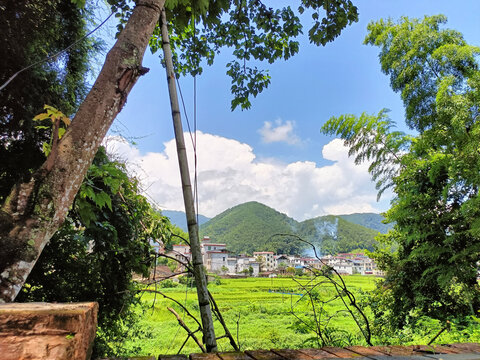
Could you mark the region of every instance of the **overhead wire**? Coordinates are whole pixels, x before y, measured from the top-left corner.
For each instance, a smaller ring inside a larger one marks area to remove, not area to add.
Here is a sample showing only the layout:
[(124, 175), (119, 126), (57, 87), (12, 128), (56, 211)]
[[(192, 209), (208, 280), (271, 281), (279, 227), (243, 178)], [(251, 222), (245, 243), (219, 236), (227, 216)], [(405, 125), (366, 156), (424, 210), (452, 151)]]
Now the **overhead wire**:
[(65, 48), (36, 62), (29, 65), (21, 69), (15, 73), (6, 81), (0, 86), (0, 91), (2, 90), (13, 80), (21, 73), (31, 68), (48, 61), (55, 58), (61, 54), (67, 51), (91, 35), (106, 23), (115, 12), (113, 10), (109, 16), (96, 27), (85, 35), (81, 37)]
[[(177, 76), (175, 76), (177, 85), (178, 88), (186, 122), (192, 144), (194, 155), (194, 187), (193, 185), (194, 192), (193, 196), (194, 196), (196, 211), (196, 219), (198, 225), (199, 219), (199, 208), (198, 185), (198, 169), (197, 146), (197, 90), (196, 92), (197, 85), (196, 72), (194, 72), (193, 79), (193, 136), (192, 133), (192, 129), (186, 108), (185, 102), (183, 94), (179, 80)], [(192, 12), (193, 44), (193, 48), (194, 56), (197, 56), (196, 35), (195, 8), (192, 3)]]

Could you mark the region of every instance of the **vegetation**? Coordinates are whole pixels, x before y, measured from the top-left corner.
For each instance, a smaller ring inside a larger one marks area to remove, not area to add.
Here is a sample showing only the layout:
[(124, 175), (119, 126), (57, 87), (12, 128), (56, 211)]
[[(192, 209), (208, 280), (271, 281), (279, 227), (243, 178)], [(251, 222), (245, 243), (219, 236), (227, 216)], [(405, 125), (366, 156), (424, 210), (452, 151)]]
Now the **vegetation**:
[(374, 213), (356, 213), (352, 214), (344, 215), (339, 215), (339, 217), (352, 223), (371, 229), (375, 230), (383, 234), (388, 232), (389, 230), (393, 228), (393, 224), (389, 223), (385, 223), (383, 222), (385, 219), (383, 215)]
[(478, 188), (480, 184), (480, 155), (478, 148), (480, 137), (479, 111), (480, 87), (480, 72), (477, 60), (480, 48), (467, 45), (460, 33), (440, 27), (446, 22), (445, 16), (432, 16), (422, 20), (402, 18), (397, 24), (390, 20), (371, 23), (365, 43), (380, 47), (381, 70), (390, 76), (392, 88), (400, 93), (405, 106), (407, 126), (417, 131), (417, 135), (408, 135), (392, 130), (394, 125), (383, 110), (376, 116), (363, 115), (359, 117), (347, 115), (331, 119), (323, 128), (325, 132), (340, 135), (350, 147), (351, 154), (356, 154), (356, 162), (369, 161), (371, 173), (381, 191), (391, 186), (395, 194), (392, 208), (386, 213), (387, 220), (395, 223), (393, 230), (379, 238), (388, 245), (398, 244), (398, 251), (377, 251), (375, 256), (388, 275), (377, 291), (375, 315), (388, 334), (415, 322), (422, 316), (426, 315), (445, 322), (478, 314), (480, 307), (480, 289), (477, 279), (477, 271), (480, 258), (480, 213)]
[(323, 254), (335, 254), (341, 252), (349, 252), (352, 250), (360, 248), (361, 249), (373, 250), (377, 243), (375, 239), (379, 232), (350, 222), (339, 216), (334, 216), (330, 215), (307, 220), (299, 224), (298, 231), (299, 236), (315, 245), (318, 250)]
[(246, 253), (250, 254), (256, 251), (272, 251), (276, 253), (291, 254), (301, 254), (307, 248), (305, 244), (299, 241), (294, 237), (277, 237), (276, 234), (290, 234), (299, 236), (315, 244), (321, 253), (331, 254), (339, 252), (346, 252), (359, 248), (373, 250), (376, 243), (374, 239), (378, 232), (347, 221), (337, 216), (326, 216), (304, 221), (300, 223), (275, 210), (257, 202), (248, 202), (229, 209), (218, 215), (200, 227), (200, 235), (208, 235), (216, 242), (226, 243), (229, 251), (233, 253)]
[[(42, 149), (42, 143), (50, 138), (52, 128), (36, 128), (33, 117), (43, 111), (44, 104), (48, 104), (60, 109), (68, 116), (72, 115), (86, 94), (87, 88), (85, 81), (87, 74), (89, 61), (99, 52), (99, 42), (91, 39), (83, 39), (74, 48), (16, 77), (5, 90), (0, 91), (0, 167), (0, 203), (2, 203), (16, 182), (27, 180), (34, 169), (38, 168), (45, 159)], [(2, 4), (0, 28), (0, 59), (0, 83), (3, 84), (12, 75), (21, 69), (44, 58), (46, 54), (53, 54), (65, 48), (86, 33), (90, 15), (89, 7), (83, 10), (72, 5), (70, 0), (54, 0), (50, 1), (21, 2), (13, 1)]]
[[(270, 279), (264, 278), (222, 279), (220, 284), (209, 283), (209, 289), (214, 296), (230, 329), (236, 338), (238, 320), (238, 338), (242, 350), (280, 348), (303, 348), (317, 346), (314, 334), (292, 314), (292, 303), (296, 314), (305, 319), (312, 319), (312, 310), (305, 298), (299, 296), (301, 287), (289, 277)], [(165, 307), (173, 307), (189, 325), (190, 321), (179, 306), (168, 300), (158, 296), (152, 308), (154, 295), (146, 292), (142, 297), (143, 306), (137, 308), (140, 328), (144, 330), (140, 333), (138, 338), (128, 340), (124, 347), (131, 349), (128, 353), (145, 355), (176, 354), (186, 337), (185, 331), (179, 327), (176, 319)], [(407, 328), (402, 332), (388, 338), (375, 328), (373, 340), (374, 344), (411, 344), (428, 343), (443, 326), (440, 322), (425, 317), (417, 326)], [(345, 346), (353, 344), (365, 344), (350, 316), (341, 311), (330, 321), (333, 341), (330, 345)], [(437, 339), (435, 343), (468, 342), (480, 341), (480, 324), (473, 320), (462, 324), (455, 323)], [(366, 276), (354, 276), (344, 278), (350, 290), (354, 290), (358, 297), (368, 304), (370, 300), (366, 294), (374, 290), (377, 278)], [(184, 304), (196, 314), (196, 294), (194, 289), (182, 286), (171, 288), (161, 288), (162, 292)], [(332, 287), (322, 287), (317, 294), (320, 300), (331, 297), (334, 293)], [(186, 354), (199, 351), (198, 346), (190, 339), (181, 352)], [(332, 315), (343, 308), (339, 301), (334, 301), (325, 308)], [(219, 341), (219, 351), (231, 351), (230, 344), (224, 339)], [(303, 284), (308, 284), (309, 277), (297, 278)], [(136, 352), (136, 348), (140, 348), (142, 352)], [(217, 332), (222, 333), (219, 327)]]
[[(256, 67), (263, 62), (273, 63), (279, 60), (286, 60), (299, 53), (299, 42), (295, 39), (305, 31), (298, 15), (306, 13), (311, 15), (312, 25), (308, 32), (308, 37), (311, 43), (324, 46), (335, 39), (344, 28), (358, 20), (358, 8), (349, 0), (321, 1), (301, 0), (297, 10), (290, 6), (278, 7), (268, 7), (260, 0), (199, 0), (192, 7), (181, 1), (166, 1), (167, 17), (172, 34), (170, 42), (174, 55), (174, 60), (179, 75), (194, 75), (201, 74), (203, 64), (213, 65), (216, 55), (224, 48), (229, 48), (232, 52), (232, 60), (227, 63), (227, 75), (231, 78), (232, 110), (237, 108), (246, 109), (251, 108), (251, 98), (255, 97), (269, 86), (271, 79), (268, 70)], [(158, 27), (150, 41), (150, 47), (153, 53), (161, 49), (162, 41)], [(117, 3), (126, 4), (125, 0), (117, 1)]]
[(229, 251), (233, 253), (251, 253), (254, 251), (274, 251), (280, 253), (299, 253), (302, 246), (292, 239), (282, 239), (275, 242), (269, 241), (271, 236), (278, 233), (292, 233), (295, 228), (296, 221), (291, 218), (257, 202), (249, 202), (234, 207), (223, 212), (207, 222), (200, 227), (200, 236), (207, 235), (216, 242), (226, 243)]
[[(151, 296), (144, 296), (141, 304), (135, 294), (140, 290), (132, 280), (132, 273), (147, 274), (152, 263), (151, 239), (168, 242), (173, 232), (185, 238), (183, 231), (174, 228), (139, 195), (138, 183), (126, 175), (125, 166), (108, 158), (99, 144), (139, 76), (145, 73), (140, 61), (148, 39), (140, 33), (153, 34), (148, 44), (155, 53), (162, 44), (156, 26), (163, 0), (131, 10), (127, 0), (110, 0), (121, 19), (119, 41), (108, 57), (94, 90), (97, 94), (85, 100), (88, 60), (98, 48), (96, 41), (84, 40), (60, 55), (38, 65), (0, 92), (0, 248), (0, 301), (12, 301), (27, 275), (31, 273), (18, 298), (22, 301), (99, 301), (100, 311), (96, 355), (167, 352), (182, 342), (175, 319), (164, 310), (167, 300), (159, 300), (147, 311)], [(358, 298), (373, 319), (373, 342), (390, 343), (426, 342), (441, 329), (446, 329), (436, 341), (480, 341), (480, 289), (477, 279), (480, 256), (480, 164), (479, 139), (480, 70), (477, 62), (480, 49), (466, 44), (459, 32), (440, 29), (446, 19), (440, 15), (419, 20), (381, 21), (370, 24), (366, 43), (381, 47), (380, 62), (395, 91), (400, 92), (405, 105), (407, 124), (417, 135), (409, 135), (393, 130), (393, 123), (382, 110), (377, 116), (343, 116), (331, 119), (323, 128), (326, 133), (341, 135), (358, 162), (367, 161), (380, 194), (391, 186), (396, 196), (386, 219), (394, 228), (378, 239), (391, 248), (375, 250), (374, 255), (388, 275), (375, 286), (369, 277), (348, 276), (349, 289), (365, 292)], [(188, 7), (183, 1), (168, 1), (167, 6), (177, 69), (182, 74), (200, 74), (202, 61), (210, 65), (222, 47), (233, 48), (233, 60), (227, 64), (227, 73), (232, 79), (232, 108), (249, 109), (253, 98), (270, 84), (269, 74), (248, 63), (290, 58), (300, 50), (295, 38), (303, 32), (298, 15), (310, 10), (314, 24), (308, 33), (311, 42), (324, 45), (359, 17), (355, 6), (348, 0), (322, 1), (303, 0), (297, 10), (267, 8), (261, 1), (201, 0)], [(272, 347), (308, 347), (320, 344), (313, 327), (321, 315), (328, 319), (322, 344), (341, 346), (364, 343), (352, 320), (347, 317), (331, 284), (315, 288), (308, 298), (302, 294), (312, 279), (300, 278), (217, 280), (210, 287), (230, 328), (235, 329), (242, 349)], [(317, 245), (322, 253), (345, 252), (358, 248), (373, 250), (378, 232), (352, 222), (373, 226), (376, 217), (330, 216), (299, 222), (254, 201), (228, 210), (202, 226), (202, 233), (227, 244), (234, 253), (268, 250), (280, 253), (301, 253), (306, 247), (295, 239), (297, 235)], [(1, 7), (3, 20), (0, 25), (1, 83), (18, 70), (64, 48), (85, 35), (90, 14), (83, 0), (53, 0), (28, 2), (9, 2)], [(198, 311), (197, 295), (189, 294), (190, 277), (183, 277), (180, 285), (168, 280), (159, 286), (178, 302), (170, 305), (180, 314), (183, 310), (181, 301)], [(70, 124), (68, 117), (75, 113), (75, 118), (63, 138), (58, 123)], [(53, 126), (34, 126), (33, 120), (53, 120)], [(320, 314), (313, 313), (313, 298), (323, 305)], [(130, 334), (144, 338), (144, 343), (131, 342)], [(189, 341), (183, 352), (197, 351)], [(47, 103), (47, 113), (36, 117)], [(226, 343), (220, 343), (220, 350), (228, 350)], [(275, 237), (275, 233), (296, 235)], [(299, 270), (285, 268), (290, 274)]]
[[(110, 5), (120, 18), (118, 39), (108, 55), (92, 90), (79, 107), (71, 127), (40, 168), (32, 168), (29, 174), (14, 186), (1, 209), (0, 244), (6, 251), (0, 262), (0, 295), (1, 301), (13, 301), (48, 241), (60, 227), (102, 140), (116, 116), (126, 102), (129, 93), (140, 76), (148, 71), (141, 65), (144, 52), (149, 42), (153, 53), (160, 48), (160, 29), (158, 21), (162, 8), (168, 8), (172, 37), (171, 46), (177, 49), (176, 66), (180, 73), (201, 73), (200, 59), (204, 58), (211, 64), (216, 53), (222, 46), (233, 47), (235, 59), (228, 64), (228, 73), (232, 78), (232, 111), (239, 105), (244, 109), (250, 107), (249, 96), (255, 96), (266, 88), (270, 80), (268, 75), (255, 67), (247, 69), (247, 61), (251, 59), (272, 63), (279, 59), (287, 59), (298, 51), (298, 44), (290, 39), (302, 33), (299, 19), (289, 7), (276, 10), (266, 7), (259, 1), (197, 1), (192, 8), (183, 2), (155, 0), (148, 6), (137, 6), (132, 9), (127, 0), (109, 0)], [(357, 8), (348, 0), (338, 0), (333, 4), (321, 1), (315, 2), (302, 0), (297, 13), (311, 10), (313, 25), (308, 34), (310, 40), (318, 45), (334, 40), (346, 26), (358, 19)], [(192, 37), (190, 29), (196, 35), (197, 21), (203, 37)], [(84, 0), (74, 0), (74, 4), (80, 8), (86, 4)], [(321, 9), (326, 11), (324, 17), (318, 16)], [(13, 11), (14, 18), (20, 13)], [(231, 17), (222, 16), (227, 12)]]
[(151, 250), (150, 239), (156, 239), (167, 243), (170, 236), (170, 225), (167, 219), (154, 211), (144, 197), (140, 196), (137, 182), (127, 176), (124, 165), (108, 159), (103, 148), (100, 148), (64, 224), (46, 247), (29, 277), (27, 282), (19, 296), (17, 301), (48, 301), (52, 302), (95, 301), (99, 302), (99, 328), (96, 340), (95, 354), (99, 356), (117, 354), (121, 349), (112, 349), (109, 344), (114, 339), (122, 339), (128, 336), (128, 326), (133, 327), (135, 319), (130, 306), (137, 302), (136, 294), (137, 286), (132, 280), (133, 272), (148, 277), (154, 257)]

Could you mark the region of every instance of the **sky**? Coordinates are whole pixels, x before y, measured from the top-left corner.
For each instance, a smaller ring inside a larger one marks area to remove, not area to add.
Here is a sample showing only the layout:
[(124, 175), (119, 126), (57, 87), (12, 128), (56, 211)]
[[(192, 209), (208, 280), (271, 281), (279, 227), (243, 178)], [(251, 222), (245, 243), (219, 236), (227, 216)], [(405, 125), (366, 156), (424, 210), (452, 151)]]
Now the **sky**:
[[(300, 51), (294, 58), (271, 65), (265, 64), (272, 78), (269, 88), (252, 100), (252, 109), (230, 111), (230, 80), (226, 73), (225, 64), (231, 59), (228, 51), (222, 52), (211, 67), (205, 66), (203, 74), (196, 79), (197, 130), (196, 135), (199, 213), (212, 217), (231, 207), (249, 201), (258, 201), (300, 221), (328, 214), (347, 214), (357, 212), (381, 212), (388, 209), (393, 194), (387, 193), (377, 203), (377, 193), (368, 173), (368, 164), (355, 165), (342, 141), (320, 133), (320, 128), (330, 117), (345, 114), (377, 113), (384, 108), (390, 109), (390, 117), (397, 123), (400, 130), (409, 131), (405, 126), (403, 106), (399, 94), (390, 90), (388, 77), (381, 72), (378, 57), (378, 48), (362, 45), (368, 23), (382, 18), (419, 17), (426, 15), (444, 14), (449, 18), (446, 27), (461, 31), (470, 45), (480, 45), (480, 0), (353, 0), (359, 11), (359, 21), (345, 29), (335, 41), (324, 47), (318, 47), (309, 43), (306, 35), (300, 36)], [(140, 179), (144, 193), (150, 200), (162, 209), (183, 211), (183, 203), (165, 71), (160, 64), (158, 56), (147, 51), (143, 63), (151, 71), (140, 79), (130, 94), (126, 105), (115, 121), (106, 140), (107, 147), (111, 153), (127, 161), (130, 171)], [(189, 77), (179, 80), (190, 122), (193, 127), (194, 80)], [(192, 176), (194, 168), (191, 134), (185, 133)], [(296, 1), (269, 0), (265, 4), (298, 6)], [(312, 23), (308, 18), (302, 18), (305, 34)], [(182, 113), (185, 132), (187, 126)]]

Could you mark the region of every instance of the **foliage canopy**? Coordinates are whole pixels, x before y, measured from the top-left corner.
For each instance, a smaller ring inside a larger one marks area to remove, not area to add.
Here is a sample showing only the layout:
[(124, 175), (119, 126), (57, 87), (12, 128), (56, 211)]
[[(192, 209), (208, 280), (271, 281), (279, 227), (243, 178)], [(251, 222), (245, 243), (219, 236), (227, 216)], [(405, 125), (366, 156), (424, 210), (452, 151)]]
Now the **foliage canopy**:
[[(100, 50), (100, 45), (96, 40), (85, 39), (60, 56), (43, 63), (21, 74), (7, 87), (0, 91), (0, 173), (0, 203), (2, 203), (14, 184), (19, 181), (26, 181), (34, 169), (38, 168), (45, 158), (42, 152), (42, 143), (50, 138), (50, 129), (34, 128), (33, 118), (42, 111), (45, 103), (60, 109), (68, 116), (74, 113), (86, 94), (87, 88), (85, 80), (88, 70), (88, 61)], [(21, 69), (65, 48), (86, 34), (91, 15), (90, 6), (81, 9), (72, 5), (69, 0), (28, 1), (13, 1), (3, 2), (1, 8), (0, 35), (0, 59), (0, 83), (4, 83), (9, 77)]]
[(369, 24), (365, 43), (380, 47), (380, 60), (382, 71), (389, 75), (392, 88), (400, 93), (405, 106), (406, 125), (417, 131), (417, 135), (408, 135), (391, 130), (393, 123), (382, 110), (376, 117), (364, 114), (359, 117), (348, 115), (330, 119), (323, 128), (324, 132), (341, 136), (358, 162), (369, 161), (371, 173), (380, 191), (391, 186), (395, 194), (391, 209), (386, 213), (387, 221), (395, 222), (394, 229), (379, 239), (388, 244), (398, 244), (397, 252), (379, 251), (374, 255), (387, 272), (382, 294), (384, 307), (378, 314), (388, 314), (389, 322), (395, 327), (401, 327), (423, 314), (445, 321), (454, 317), (477, 313), (480, 308), (480, 290), (477, 280), (478, 262), (480, 258), (480, 200), (478, 192), (480, 173), (480, 72), (476, 58), (480, 53), (480, 48), (466, 44), (461, 34), (455, 31), (440, 28), (447, 21), (443, 15), (426, 17), (422, 20), (403, 18), (397, 23), (382, 20)]
[(121, 324), (133, 321), (133, 314), (130, 305), (137, 302), (136, 296), (136, 283), (132, 281), (133, 272), (148, 277), (154, 257), (150, 242), (154, 239), (166, 243), (170, 240), (171, 232), (169, 220), (150, 207), (145, 197), (140, 196), (137, 181), (127, 176), (124, 164), (107, 159), (104, 148), (100, 148), (77, 196), (65, 223), (53, 237), (42, 253), (19, 297), (19, 301), (51, 301), (60, 302), (83, 301), (96, 301), (100, 304), (99, 315), (99, 330), (96, 341), (96, 351), (98, 356), (113, 353), (112, 344), (119, 344), (128, 334), (128, 329)]
[[(262, 62), (273, 63), (278, 60), (286, 60), (299, 52), (299, 42), (295, 40), (304, 31), (299, 16), (304, 13), (310, 13), (313, 24), (308, 31), (309, 40), (316, 45), (325, 45), (336, 38), (346, 26), (358, 21), (358, 8), (349, 0), (302, 0), (296, 11), (289, 6), (280, 8), (270, 7), (259, 0), (205, 0), (192, 2), (185, 0), (172, 0), (166, 2), (167, 16), (170, 32), (170, 42), (178, 74), (184, 75), (189, 74), (193, 75), (202, 74), (202, 64), (212, 65), (217, 54), (225, 47), (232, 50), (233, 59), (227, 63), (227, 75), (231, 78), (232, 110), (239, 106), (243, 109), (251, 108), (251, 96), (255, 97), (269, 86), (271, 79), (267, 70), (256, 67)], [(151, 52), (155, 52), (162, 47), (161, 31), (158, 26), (150, 42)]]

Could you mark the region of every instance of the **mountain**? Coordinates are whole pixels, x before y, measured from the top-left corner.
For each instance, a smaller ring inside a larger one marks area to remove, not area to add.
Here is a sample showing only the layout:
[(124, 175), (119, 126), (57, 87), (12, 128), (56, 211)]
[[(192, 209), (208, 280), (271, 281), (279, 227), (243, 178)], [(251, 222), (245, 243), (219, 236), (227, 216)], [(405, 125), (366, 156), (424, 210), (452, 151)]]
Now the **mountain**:
[[(170, 219), (171, 222), (180, 228), (185, 232), (188, 232), (187, 222), (186, 219), (186, 215), (184, 212), (180, 211), (166, 210), (162, 210), (162, 214)], [(198, 216), (198, 220), (199, 224), (200, 225), (210, 220), (211, 219), (207, 217), (199, 214)]]
[[(298, 229), (299, 236), (309, 241), (323, 254), (331, 254), (347, 252), (356, 249), (364, 249), (373, 250), (375, 242), (374, 238), (378, 235), (378, 231), (350, 222), (339, 216), (328, 215), (307, 220), (300, 223)], [(313, 252), (310, 246), (309, 251), (310, 255)]]
[(343, 215), (339, 215), (339, 217), (352, 223), (376, 230), (383, 234), (387, 233), (389, 230), (393, 228), (393, 223), (385, 224), (381, 222), (385, 219), (382, 215), (374, 213), (353, 213), (355, 214)]
[(300, 253), (305, 246), (291, 237), (284, 237), (278, 236), (271, 238), (274, 234), (291, 234), (296, 232), (296, 227), (298, 224), (295, 220), (267, 206), (257, 202), (248, 202), (229, 209), (216, 216), (200, 227), (200, 236), (208, 235), (215, 242), (226, 243), (229, 250), (233, 253), (251, 253), (255, 251), (273, 251), (279, 253)]
[(227, 248), (233, 253), (251, 253), (255, 251), (273, 251), (277, 253), (294, 254), (306, 253), (312, 255), (311, 247), (293, 236), (273, 236), (277, 234), (293, 234), (313, 243), (319, 253), (328, 253), (347, 252), (354, 249), (360, 248), (372, 250), (375, 242), (374, 238), (379, 232), (351, 222), (337, 216), (324, 216), (299, 222), (267, 206), (257, 202), (248, 202), (229, 209), (216, 216), (200, 226), (200, 237), (207, 235), (215, 242), (227, 244)]

